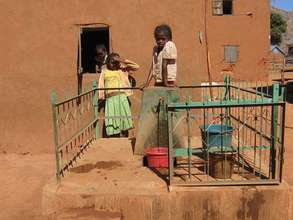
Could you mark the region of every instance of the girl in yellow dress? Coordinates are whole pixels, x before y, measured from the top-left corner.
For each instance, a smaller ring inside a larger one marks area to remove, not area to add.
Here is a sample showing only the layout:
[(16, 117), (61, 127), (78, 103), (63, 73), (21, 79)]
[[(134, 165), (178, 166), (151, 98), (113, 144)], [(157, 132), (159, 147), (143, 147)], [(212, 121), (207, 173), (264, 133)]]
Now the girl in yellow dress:
[(119, 135), (127, 136), (128, 130), (133, 128), (133, 122), (131, 116), (131, 111), (129, 102), (127, 97), (132, 95), (131, 85), (130, 85), (128, 77), (129, 71), (134, 71), (138, 70), (139, 66), (135, 63), (129, 60), (124, 60), (120, 58), (119, 54), (115, 53), (111, 53), (106, 60), (106, 68), (104, 68), (99, 79), (99, 88), (104, 88), (110, 90), (99, 90), (99, 99), (106, 99), (105, 106), (105, 128), (107, 136), (121, 136)]

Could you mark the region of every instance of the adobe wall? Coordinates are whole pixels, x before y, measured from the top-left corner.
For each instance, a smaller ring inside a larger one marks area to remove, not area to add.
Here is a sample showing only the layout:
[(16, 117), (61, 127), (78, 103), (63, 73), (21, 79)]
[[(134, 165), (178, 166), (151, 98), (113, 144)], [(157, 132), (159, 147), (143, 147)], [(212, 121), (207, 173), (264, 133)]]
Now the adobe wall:
[[(169, 0), (158, 1), (154, 0), (112, 0), (76, 0), (72, 1), (42, 0), (12, 0), (10, 1), (1, 1), (1, 14), (2, 32), (0, 36), (0, 65), (1, 73), (0, 77), (1, 97), (0, 150), (10, 151), (53, 152), (51, 110), (49, 95), (53, 87), (59, 92), (69, 88), (76, 89), (77, 83), (76, 71), (77, 51), (77, 45), (79, 30), (78, 24), (105, 22), (110, 25), (112, 48), (123, 56), (134, 60), (141, 65), (141, 69), (137, 74), (138, 85), (146, 78), (150, 63), (153, 40), (153, 30), (156, 25), (162, 23), (169, 23), (173, 29), (175, 42), (178, 48), (179, 84), (188, 84), (206, 79), (206, 61), (204, 44), (200, 44), (198, 35), (199, 31), (204, 31), (204, 1), (186, 0), (177, 1)], [(227, 43), (232, 44), (237, 43), (241, 44), (239, 64), (235, 67), (235, 73), (243, 79), (256, 79), (264, 76), (264, 69), (258, 62), (269, 50), (269, 1), (237, 0), (235, 6), (235, 14), (251, 11), (255, 13), (253, 17), (239, 16), (208, 17), (208, 29), (212, 68), (214, 79), (220, 79), (221, 75), (219, 73), (223, 67), (223, 45)], [(90, 81), (98, 76), (85, 76), (85, 81)], [(209, 14), (212, 8), (209, 6)]]
[[(264, 80), (267, 75), (265, 71), (265, 63), (263, 59), (268, 55), (270, 44), (270, 4), (268, 0), (256, 1), (251, 0), (247, 1), (240, 0), (238, 1), (234, 1), (234, 12), (233, 16), (213, 16), (208, 18), (208, 28), (207, 32), (212, 64), (212, 71), (213, 75), (223, 77), (217, 74), (228, 66), (223, 63), (224, 52), (223, 45), (240, 45), (239, 54), (239, 59), (233, 69), (234, 76), (232, 77), (243, 80)], [(252, 16), (248, 16), (249, 13), (252, 13)]]

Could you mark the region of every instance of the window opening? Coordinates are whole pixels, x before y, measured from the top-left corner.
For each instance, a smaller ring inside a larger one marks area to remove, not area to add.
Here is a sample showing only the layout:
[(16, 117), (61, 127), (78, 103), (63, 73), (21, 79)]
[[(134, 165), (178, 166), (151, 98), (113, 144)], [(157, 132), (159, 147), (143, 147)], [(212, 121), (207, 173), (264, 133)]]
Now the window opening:
[(213, 8), (213, 15), (232, 15), (233, 13), (233, 0), (213, 0), (212, 6)]
[(225, 63), (229, 63), (232, 64), (237, 62), (239, 57), (239, 46), (237, 45), (225, 45), (224, 48), (224, 61)]

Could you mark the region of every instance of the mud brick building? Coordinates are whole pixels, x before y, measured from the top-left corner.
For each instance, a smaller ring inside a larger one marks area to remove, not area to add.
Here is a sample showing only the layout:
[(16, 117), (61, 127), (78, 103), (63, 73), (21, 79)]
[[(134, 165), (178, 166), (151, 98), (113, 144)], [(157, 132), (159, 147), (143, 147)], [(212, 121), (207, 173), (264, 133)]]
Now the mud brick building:
[[(188, 84), (207, 79), (207, 44), (210, 57), (211, 72), (214, 80), (222, 79), (223, 72), (229, 70), (237, 78), (245, 80), (263, 79), (266, 75), (265, 66), (262, 61), (270, 49), (269, 34), (270, 0), (182, 0), (178, 1), (170, 0), (76, 0), (68, 1), (46, 0), (9, 0), (0, 3), (2, 29), (0, 36), (0, 44), (1, 72), (0, 76), (1, 96), (0, 150), (10, 151), (19, 150), (37, 152), (53, 152), (50, 98), (50, 92), (54, 87), (58, 92), (70, 89), (77, 89), (77, 71), (92, 72), (92, 49), (96, 43), (105, 43), (110, 51), (119, 52), (122, 56), (134, 60), (142, 67), (136, 76), (138, 86), (145, 79), (150, 65), (152, 48), (154, 44), (153, 31), (155, 26), (162, 23), (167, 23), (172, 27), (174, 40), (178, 48), (178, 68), (179, 84)], [(84, 82), (99, 78), (98, 74), (84, 74)]]

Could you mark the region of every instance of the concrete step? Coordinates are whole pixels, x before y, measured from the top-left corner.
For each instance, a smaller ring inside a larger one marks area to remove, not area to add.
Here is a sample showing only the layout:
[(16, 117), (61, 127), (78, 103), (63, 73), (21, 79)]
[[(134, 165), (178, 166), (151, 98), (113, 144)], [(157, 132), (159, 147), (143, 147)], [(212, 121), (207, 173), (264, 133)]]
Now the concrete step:
[(73, 170), (62, 179), (60, 185), (53, 179), (44, 187), (42, 204), (44, 217), (51, 220), (60, 219), (92, 219), (155, 220), (182, 220), (205, 219), (223, 219), (227, 220), (242, 219), (261, 219), (270, 220), (281, 219), (288, 220), (293, 219), (293, 187), (285, 183), (278, 186), (222, 187), (173, 187), (171, 193), (167, 189), (166, 183), (158, 176), (148, 168), (142, 166), (141, 157), (132, 155), (130, 141), (110, 139), (99, 141), (89, 148)]

